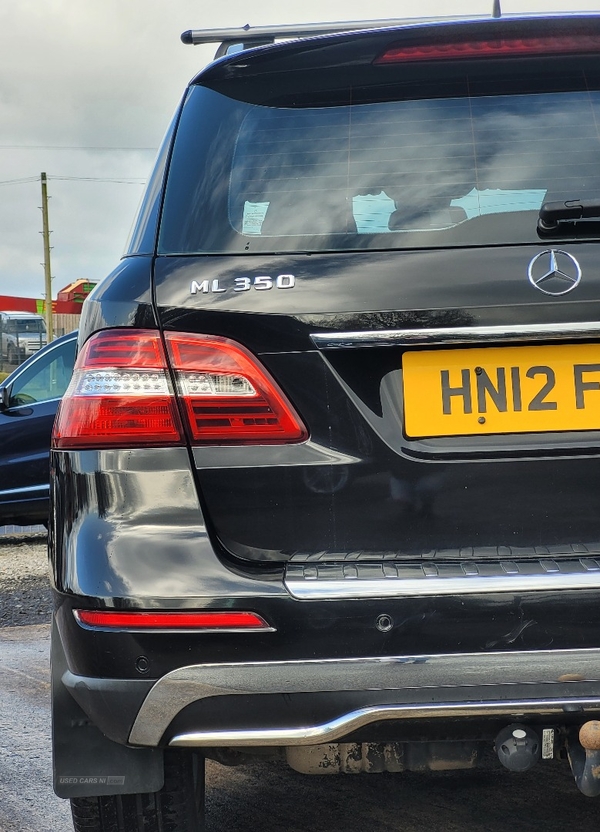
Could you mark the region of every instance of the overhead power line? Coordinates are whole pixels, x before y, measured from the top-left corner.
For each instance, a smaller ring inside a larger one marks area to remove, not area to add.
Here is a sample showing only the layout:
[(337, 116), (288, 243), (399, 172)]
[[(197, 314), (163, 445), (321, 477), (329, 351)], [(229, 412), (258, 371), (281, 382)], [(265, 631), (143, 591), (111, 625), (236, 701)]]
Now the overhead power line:
[(108, 146), (58, 145), (18, 145), (0, 144), (0, 150), (28, 150), (51, 149), (77, 150), (110, 151), (157, 152), (157, 147)]
[(0, 185), (21, 184), (32, 182), (39, 182), (39, 175), (34, 177), (29, 177), (17, 179), (0, 181)]
[[(110, 183), (140, 185), (146, 184), (146, 178), (123, 178), (101, 177), (82, 177), (68, 176), (48, 175), (46, 179), (69, 181), (97, 182)], [(17, 179), (0, 181), (0, 186), (5, 185), (12, 185), (29, 183), (34, 182), (39, 182), (39, 176)]]
[(67, 181), (82, 181), (105, 182), (125, 184), (144, 184), (147, 180), (144, 178), (130, 178), (122, 179), (103, 177), (73, 177), (67, 176), (49, 175), (47, 179)]

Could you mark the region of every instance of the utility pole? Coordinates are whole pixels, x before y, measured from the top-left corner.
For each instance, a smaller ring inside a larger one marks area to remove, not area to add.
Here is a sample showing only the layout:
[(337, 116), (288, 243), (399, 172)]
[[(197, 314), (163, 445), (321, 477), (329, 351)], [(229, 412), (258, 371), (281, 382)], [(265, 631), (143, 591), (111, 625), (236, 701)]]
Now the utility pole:
[(48, 216), (48, 207), (47, 176), (45, 172), (41, 172), (42, 213), (43, 229), (42, 233), (43, 237), (44, 259), (45, 290), (46, 302), (46, 312), (47, 342), (50, 343), (53, 339), (52, 295), (50, 255), (50, 236)]

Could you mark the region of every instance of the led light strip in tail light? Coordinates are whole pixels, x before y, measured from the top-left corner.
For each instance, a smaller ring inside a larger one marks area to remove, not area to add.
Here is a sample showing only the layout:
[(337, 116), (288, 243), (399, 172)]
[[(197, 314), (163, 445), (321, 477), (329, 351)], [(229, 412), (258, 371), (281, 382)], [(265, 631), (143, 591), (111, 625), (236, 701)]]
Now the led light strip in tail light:
[[(168, 361), (159, 332), (149, 330), (115, 329), (98, 332), (87, 341), (77, 359), (72, 380), (61, 403), (54, 426), (52, 445), (56, 449), (84, 448), (174, 446), (184, 444), (186, 429), (193, 444), (281, 444), (305, 441), (309, 433), (277, 384), (251, 353), (239, 344), (222, 337), (167, 332)], [(185, 425), (180, 418), (177, 397), (180, 401)], [(175, 380), (176, 390), (172, 385), (168, 359)]]
[(96, 610), (77, 610), (72, 611), (78, 624), (85, 629), (104, 631), (133, 632), (275, 632), (262, 616), (252, 612), (240, 611), (215, 611), (187, 612), (183, 611), (163, 612)]

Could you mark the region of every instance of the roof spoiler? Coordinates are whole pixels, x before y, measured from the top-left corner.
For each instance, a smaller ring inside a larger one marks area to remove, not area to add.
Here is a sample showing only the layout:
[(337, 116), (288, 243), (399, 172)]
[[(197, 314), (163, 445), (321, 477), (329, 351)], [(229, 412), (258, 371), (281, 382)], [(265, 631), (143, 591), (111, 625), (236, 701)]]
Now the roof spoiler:
[(304, 24), (295, 25), (255, 26), (246, 25), (242, 27), (200, 30), (187, 30), (181, 34), (182, 43), (194, 45), (213, 43), (221, 43), (214, 58), (242, 51), (249, 48), (270, 44), (277, 39), (291, 39), (371, 29), (388, 28), (412, 24), (427, 23), (462, 19), (459, 17), (432, 17), (428, 18), (412, 18)]

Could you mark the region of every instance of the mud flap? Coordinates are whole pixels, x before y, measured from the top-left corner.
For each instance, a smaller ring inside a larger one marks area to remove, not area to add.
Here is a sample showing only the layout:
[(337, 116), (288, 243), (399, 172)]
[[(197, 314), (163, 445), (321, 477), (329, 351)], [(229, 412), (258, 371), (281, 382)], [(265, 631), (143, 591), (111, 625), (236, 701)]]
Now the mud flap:
[(52, 711), (53, 771), (54, 791), (60, 798), (123, 794), (149, 793), (159, 791), (164, 784), (163, 754), (162, 749), (131, 748), (108, 739), (90, 720), (62, 683), (61, 679), (68, 667), (56, 625), (53, 621), (52, 640)]

